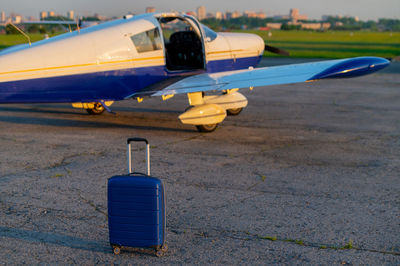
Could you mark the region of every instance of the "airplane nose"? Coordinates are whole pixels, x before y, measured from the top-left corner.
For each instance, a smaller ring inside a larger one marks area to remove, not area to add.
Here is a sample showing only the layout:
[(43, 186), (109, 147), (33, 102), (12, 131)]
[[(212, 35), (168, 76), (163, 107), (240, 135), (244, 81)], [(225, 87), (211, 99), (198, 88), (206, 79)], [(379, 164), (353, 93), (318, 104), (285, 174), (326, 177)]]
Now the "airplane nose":
[(253, 34), (247, 34), (247, 49), (252, 50), (250, 51), (256, 52), (260, 55), (262, 55), (264, 51), (265, 45), (264, 41), (259, 35)]
[(261, 56), (264, 52), (265, 47), (265, 43), (264, 41), (260, 36), (256, 35), (257, 39), (257, 47), (259, 52), (260, 50), (261, 54)]
[(230, 48), (230, 50), (235, 51), (240, 51), (244, 52), (253, 56), (257, 53), (257, 56), (262, 55), (265, 47), (264, 40), (259, 36), (255, 34), (243, 33), (223, 33), (223, 35), (225, 39), (229, 44)]

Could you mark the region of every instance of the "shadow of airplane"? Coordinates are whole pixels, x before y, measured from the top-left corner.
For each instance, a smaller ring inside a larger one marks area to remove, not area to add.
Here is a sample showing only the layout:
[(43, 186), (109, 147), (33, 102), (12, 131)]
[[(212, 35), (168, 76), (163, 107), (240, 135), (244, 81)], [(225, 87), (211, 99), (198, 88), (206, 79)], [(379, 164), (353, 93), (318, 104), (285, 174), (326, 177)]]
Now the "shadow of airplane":
[[(168, 131), (173, 132), (189, 132), (193, 133), (194, 129), (173, 128), (157, 126), (145, 125), (135, 125), (115, 123), (107, 121), (93, 121), (73, 119), (73, 116), (71, 119), (63, 118), (36, 117), (26, 117), (12, 116), (8, 115), (2, 117), (0, 112), (0, 122), (4, 122), (8, 123), (28, 125), (39, 125), (50, 126), (65, 127), (88, 128), (116, 128), (125, 129), (148, 130)], [(23, 108), (20, 112), (25, 112)], [(83, 117), (79, 115), (79, 119)], [(25, 111), (30, 113), (32, 111)], [(87, 117), (90, 118), (89, 114)], [(77, 114), (73, 113), (75, 115)]]
[[(86, 116), (89, 115), (85, 110), (81, 109), (73, 109), (69, 104), (68, 106), (64, 105), (46, 104), (48, 105), (25, 105), (22, 107), (20, 106), (0, 105), (0, 112), (7, 111), (5, 112), (28, 113), (38, 113), (59, 114), (65, 114), (82, 115)], [(150, 108), (142, 108), (130, 107), (116, 106), (111, 108), (113, 112), (130, 112), (135, 113), (133, 112), (152, 113), (169, 113), (180, 114), (184, 111), (180, 110), (161, 110)]]

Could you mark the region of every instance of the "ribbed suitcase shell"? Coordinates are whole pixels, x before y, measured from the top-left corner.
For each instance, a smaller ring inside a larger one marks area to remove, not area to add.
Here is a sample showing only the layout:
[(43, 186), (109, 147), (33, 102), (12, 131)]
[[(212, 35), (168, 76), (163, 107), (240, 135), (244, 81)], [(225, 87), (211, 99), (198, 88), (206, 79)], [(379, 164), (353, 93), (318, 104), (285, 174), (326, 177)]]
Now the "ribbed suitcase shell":
[(108, 208), (109, 230), (110, 244), (114, 246), (140, 248), (153, 248), (158, 249), (163, 245), (165, 236), (165, 208), (164, 189), (161, 180), (153, 177), (145, 176), (136, 176), (128, 175), (126, 176), (117, 176), (111, 177), (108, 181)]

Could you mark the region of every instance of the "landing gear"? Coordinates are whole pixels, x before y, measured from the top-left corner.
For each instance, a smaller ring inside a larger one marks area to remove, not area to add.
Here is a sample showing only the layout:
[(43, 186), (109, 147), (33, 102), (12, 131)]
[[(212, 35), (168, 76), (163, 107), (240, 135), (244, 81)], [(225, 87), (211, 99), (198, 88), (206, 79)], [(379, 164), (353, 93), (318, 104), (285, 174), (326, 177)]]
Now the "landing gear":
[(245, 96), (236, 91), (239, 89), (228, 90), (228, 91), (222, 95), (212, 95), (208, 96), (204, 95), (204, 92), (193, 92), (187, 94), (190, 107), (186, 109), (184, 113), (179, 116), (179, 118), (183, 124), (196, 125), (198, 132), (213, 132), (221, 122), (225, 119), (227, 115), (236, 116), (240, 114), (244, 107), (246, 107), (248, 102)]
[(243, 109), (244, 108), (236, 108), (232, 109), (227, 109), (226, 111), (228, 116), (236, 116), (240, 114)]
[(92, 108), (87, 108), (86, 110), (89, 114), (94, 115), (98, 115), (102, 114), (105, 110), (104, 106), (100, 103), (97, 102), (97, 103), (92, 104), (95, 106)]
[(196, 125), (197, 130), (200, 132), (207, 133), (207, 132), (211, 132), (215, 131), (218, 125), (219, 124), (208, 124), (204, 125)]

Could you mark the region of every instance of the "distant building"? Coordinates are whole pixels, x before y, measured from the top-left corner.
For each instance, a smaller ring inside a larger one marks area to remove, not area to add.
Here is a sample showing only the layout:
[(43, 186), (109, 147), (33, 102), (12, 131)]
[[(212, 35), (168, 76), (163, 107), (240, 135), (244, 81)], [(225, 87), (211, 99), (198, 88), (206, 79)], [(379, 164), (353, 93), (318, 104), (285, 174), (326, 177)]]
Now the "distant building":
[(6, 20), (6, 15), (4, 11), (2, 11), (0, 15), (0, 20), (1, 22), (5, 22)]
[(215, 18), (219, 20), (225, 19), (223, 18), (225, 17), (223, 13), (219, 11), (217, 11), (215, 15)]
[(320, 30), (326, 30), (330, 28), (331, 26), (331, 24), (326, 22), (324, 23), (301, 23), (302, 30), (303, 29)]
[(304, 15), (300, 15), (299, 12), (300, 11), (296, 8), (291, 8), (293, 9), (290, 9), (289, 17), (291, 21), (296, 22), (299, 20), (308, 20), (308, 17)]
[(266, 26), (267, 28), (272, 29), (281, 29), (282, 23), (267, 23)]
[(267, 17), (265, 12), (260, 11), (260, 12), (257, 13), (257, 17), (261, 19), (265, 19)]
[(74, 20), (75, 16), (74, 18), (74, 12), (75, 11), (71, 10), (67, 12), (67, 16), (70, 20)]
[(13, 17), (12, 15), (12, 22), (16, 24), (18, 24), (22, 22), (22, 16), (18, 15), (14, 15)]
[(55, 12), (53, 11), (49, 11), (48, 13), (48, 17), (54, 17), (55, 16)]
[(232, 17), (230, 18), (238, 18), (242, 16), (242, 15), (239, 11), (235, 11), (232, 13)]
[(48, 14), (46, 11), (41, 11), (40, 14), (39, 18), (40, 16), (40, 20), (45, 20), (43, 19), (47, 18)]
[(235, 11), (233, 12), (226, 12), (226, 19), (232, 19), (241, 17), (242, 15), (239, 11)]
[(343, 22), (335, 22), (335, 26), (338, 27), (342, 27), (344, 25)]
[(296, 22), (290, 21), (292, 22), (288, 22), (288, 25), (293, 25), (297, 26), (299, 25), (302, 29), (317, 30), (326, 30), (330, 28), (331, 26), (331, 24), (327, 22), (315, 23), (306, 23)]
[(156, 9), (153, 7), (146, 7), (145, 12), (148, 13), (152, 13), (156, 12)]
[(197, 18), (200, 20), (202, 20), (206, 18), (206, 8), (205, 6), (201, 6), (197, 8)]
[(266, 18), (266, 14), (263, 12), (246, 11), (244, 11), (243, 15), (244, 17), (253, 18), (258, 18), (262, 19)]
[(244, 17), (253, 18), (251, 17), (256, 17), (256, 12), (252, 11), (244, 11), (243, 14)]

